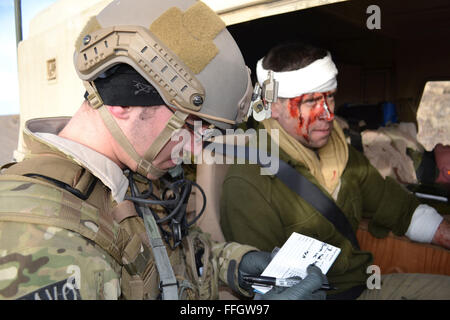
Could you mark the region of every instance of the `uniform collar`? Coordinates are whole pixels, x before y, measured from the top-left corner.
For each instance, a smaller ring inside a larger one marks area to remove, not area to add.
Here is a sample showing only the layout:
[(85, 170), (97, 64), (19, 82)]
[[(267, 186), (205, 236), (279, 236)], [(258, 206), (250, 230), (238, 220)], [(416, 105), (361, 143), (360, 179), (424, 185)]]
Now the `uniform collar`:
[(68, 122), (71, 119), (67, 117), (59, 117), (57, 118), (33, 119), (26, 122), (25, 126), (24, 135), (27, 145), (32, 153), (36, 153), (43, 147), (38, 144), (44, 144), (46, 148), (61, 154), (69, 158), (88, 170), (100, 180), (111, 190), (111, 194), (114, 200), (119, 203), (123, 201), (128, 187), (128, 181), (120, 167), (110, 159), (94, 150), (76, 142), (57, 135)]

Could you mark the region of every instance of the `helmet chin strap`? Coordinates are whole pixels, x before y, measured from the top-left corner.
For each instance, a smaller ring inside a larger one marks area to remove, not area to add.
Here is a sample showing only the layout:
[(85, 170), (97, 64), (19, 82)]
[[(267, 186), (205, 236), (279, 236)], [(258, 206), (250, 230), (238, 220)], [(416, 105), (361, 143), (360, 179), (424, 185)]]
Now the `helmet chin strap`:
[(138, 154), (113, 117), (104, 104), (97, 90), (93, 81), (83, 81), (85, 87), (88, 93), (88, 97), (87, 98), (93, 108), (98, 110), (103, 121), (111, 134), (116, 141), (123, 149), (137, 164), (137, 168), (136, 172), (145, 177), (150, 174), (152, 177), (159, 178), (163, 176), (168, 170), (159, 169), (152, 163), (162, 149), (170, 140), (175, 131), (182, 128), (188, 115), (188, 113), (181, 112), (177, 110), (171, 117), (163, 130), (142, 157)]
[(173, 134), (177, 130), (182, 128), (188, 115), (187, 113), (176, 111), (170, 118), (163, 130), (157, 137), (150, 147), (147, 150), (143, 158), (141, 158), (138, 164), (137, 172), (142, 175), (146, 176), (146, 172), (157, 178), (159, 178), (165, 174), (168, 170), (159, 169), (152, 164), (152, 162), (160, 152), (165, 145), (170, 141)]

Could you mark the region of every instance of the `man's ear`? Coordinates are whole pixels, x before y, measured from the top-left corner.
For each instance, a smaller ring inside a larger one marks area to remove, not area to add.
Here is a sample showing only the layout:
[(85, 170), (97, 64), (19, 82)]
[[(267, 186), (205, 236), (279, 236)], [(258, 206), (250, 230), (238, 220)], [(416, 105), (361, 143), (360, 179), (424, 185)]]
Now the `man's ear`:
[(111, 114), (116, 118), (124, 120), (127, 120), (130, 116), (131, 107), (115, 106), (106, 106)]

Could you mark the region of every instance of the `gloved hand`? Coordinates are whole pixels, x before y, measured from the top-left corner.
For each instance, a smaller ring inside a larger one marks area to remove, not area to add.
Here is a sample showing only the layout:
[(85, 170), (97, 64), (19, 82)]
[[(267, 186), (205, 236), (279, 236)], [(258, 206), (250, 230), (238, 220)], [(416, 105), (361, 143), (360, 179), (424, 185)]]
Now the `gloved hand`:
[(243, 280), (243, 276), (248, 275), (260, 275), (265, 269), (270, 262), (272, 258), (271, 253), (262, 251), (252, 251), (247, 253), (243, 256), (238, 268), (238, 278), (239, 286), (247, 291), (251, 292), (253, 290), (250, 284)]
[(256, 294), (254, 299), (257, 300), (325, 300), (327, 294), (322, 290), (317, 290), (324, 284), (328, 284), (328, 281), (326, 277), (317, 266), (313, 265), (309, 265), (307, 269), (307, 276), (301, 281), (297, 284), (291, 287), (287, 288), (277, 287), (273, 287), (270, 291), (265, 294)]

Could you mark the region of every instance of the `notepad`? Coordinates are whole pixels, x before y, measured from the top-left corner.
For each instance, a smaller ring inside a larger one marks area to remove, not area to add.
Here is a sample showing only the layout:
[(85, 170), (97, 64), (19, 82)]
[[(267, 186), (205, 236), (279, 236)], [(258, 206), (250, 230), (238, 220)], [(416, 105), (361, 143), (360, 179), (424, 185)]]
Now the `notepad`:
[[(322, 273), (326, 274), (340, 253), (341, 249), (313, 238), (294, 232), (280, 249), (261, 275), (280, 278), (299, 277), (304, 278), (308, 275), (306, 269), (310, 264), (314, 264), (321, 269)], [(253, 285), (254, 290), (262, 294), (267, 292), (272, 288), (267, 286)]]

